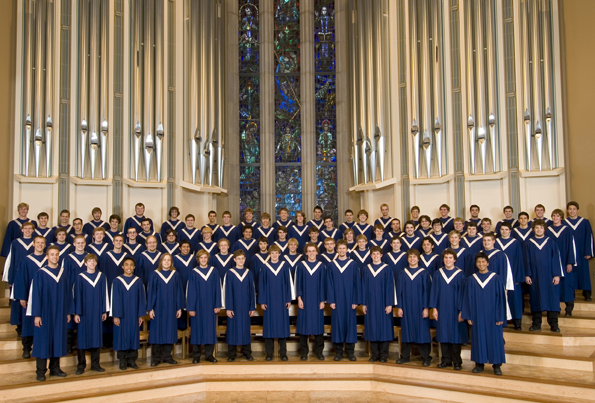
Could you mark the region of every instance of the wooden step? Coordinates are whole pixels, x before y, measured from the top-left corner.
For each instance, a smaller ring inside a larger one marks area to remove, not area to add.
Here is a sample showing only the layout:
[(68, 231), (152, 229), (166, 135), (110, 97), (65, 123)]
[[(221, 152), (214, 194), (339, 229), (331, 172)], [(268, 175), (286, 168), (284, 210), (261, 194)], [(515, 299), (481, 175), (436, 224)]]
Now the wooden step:
[[(581, 297), (581, 299), (577, 299), (574, 306), (573, 313), (577, 314), (579, 312), (585, 311), (593, 313), (595, 313), (595, 301), (587, 302)], [(565, 308), (565, 303), (561, 303), (561, 312), (564, 312)]]
[(585, 329), (578, 327), (572, 327), (568, 326), (560, 328), (561, 332), (557, 333), (552, 332), (548, 326), (542, 326), (542, 331), (529, 331), (526, 326), (522, 331), (517, 331), (510, 326), (504, 329), (504, 337), (507, 342), (512, 342), (529, 343), (553, 346), (595, 346), (595, 329)]
[[(564, 311), (562, 311), (558, 318), (559, 327), (567, 327), (589, 329), (593, 329), (595, 333), (595, 311), (592, 312), (588, 311), (580, 311), (575, 313), (569, 317), (564, 315)], [(532, 323), (532, 317), (530, 313), (526, 313), (523, 315), (522, 322), (523, 326), (527, 326), (530, 327)], [(542, 327), (549, 327), (547, 320), (546, 314), (544, 312), (542, 322)]]

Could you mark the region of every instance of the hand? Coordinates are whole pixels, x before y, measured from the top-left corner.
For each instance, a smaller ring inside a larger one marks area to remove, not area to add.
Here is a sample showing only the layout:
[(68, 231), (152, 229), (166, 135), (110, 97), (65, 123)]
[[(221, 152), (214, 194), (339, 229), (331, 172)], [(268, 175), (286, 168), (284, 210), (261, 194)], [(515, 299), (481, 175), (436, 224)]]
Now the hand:
[(226, 312), (228, 317), (231, 318), (235, 317), (234, 316), (234, 312), (230, 310), (227, 310)]
[(528, 285), (532, 285), (532, 281), (530, 277), (526, 276), (526, 282)]
[(330, 305), (331, 309), (334, 309), (332, 310), (336, 309), (336, 304), (335, 303), (331, 303)]
[[(120, 318), (113, 318), (113, 324), (116, 326), (120, 326)], [(140, 327), (140, 322), (139, 325)], [(142, 319), (141, 320), (142, 322)]]
[(196, 311), (188, 311), (188, 315), (191, 317), (195, 317), (196, 313)]
[(432, 318), (437, 321), (438, 319), (438, 311), (435, 307), (432, 312)]
[(286, 303), (286, 309), (289, 309), (291, 305), (291, 302), (287, 302), (289, 303)]
[(41, 317), (35, 317), (34, 322), (34, 323), (36, 327), (40, 327), (42, 326), (42, 322)]
[(463, 322), (464, 320), (462, 317), (462, 313), (460, 312), (459, 311), (458, 320), (459, 322)]
[(320, 302), (320, 310), (323, 310), (325, 307), (325, 302)]
[(180, 318), (181, 316), (181, 309), (180, 309), (178, 310), (177, 310), (176, 314), (176, 318)]
[(303, 301), (300, 296), (299, 298), (298, 296), (298, 308), (300, 309), (304, 309), (304, 305)]
[(559, 276), (555, 276), (553, 279), (553, 285), (558, 285), (560, 282), (560, 278)]
[(154, 310), (151, 310), (149, 313), (150, 319), (154, 319), (155, 318), (155, 314)]
[(103, 313), (105, 314), (102, 314), (102, 321), (105, 321), (107, 318), (107, 313)]
[(468, 323), (471, 327), (473, 324), (472, 320), (468, 320)]
[[(141, 317), (139, 317), (139, 326), (141, 326), (143, 322), (143, 318)], [(119, 318), (118, 320), (118, 324), (120, 322)]]
[(249, 316), (252, 317), (254, 316), (256, 312), (254, 310), (249, 312)]
[(218, 314), (220, 312), (221, 308), (215, 308), (214, 311), (214, 313)]
[(367, 307), (366, 305), (362, 305), (362, 310), (365, 316), (367, 313)]
[(357, 307), (357, 304), (352, 304), (352, 308), (354, 311)]
[(425, 309), (423, 309), (422, 313), (422, 317), (424, 318), (428, 318), (429, 316), (429, 311), (426, 307)]
[(71, 317), (71, 315), (67, 315), (67, 323), (70, 323)]
[(587, 255), (583, 257), (585, 257), (585, 259), (589, 260), (593, 257), (591, 255)]
[(386, 314), (388, 314), (392, 313), (392, 306), (386, 306), (385, 311)]
[(403, 310), (402, 308), (398, 308), (398, 309), (397, 313), (398, 317), (403, 317)]
[(27, 301), (25, 300), (20, 300), (20, 304), (22, 307), (23, 308), (27, 308)]
[(573, 268), (572, 264), (568, 264), (567, 267), (567, 273), (571, 273), (572, 272), (572, 268)]
[(75, 323), (79, 324), (80, 322), (80, 317), (79, 315), (75, 315), (74, 318)]
[(496, 326), (500, 326), (504, 323), (501, 321), (500, 322), (496, 322)]
[(267, 309), (267, 305), (265, 304), (261, 304), (261, 307), (263, 311), (266, 311)]

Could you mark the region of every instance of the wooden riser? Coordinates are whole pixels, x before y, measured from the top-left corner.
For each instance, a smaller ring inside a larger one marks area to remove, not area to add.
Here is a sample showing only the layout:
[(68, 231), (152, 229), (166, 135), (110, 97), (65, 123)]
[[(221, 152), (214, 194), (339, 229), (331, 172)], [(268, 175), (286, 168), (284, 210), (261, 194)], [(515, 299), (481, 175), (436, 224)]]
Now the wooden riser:
[[(559, 327), (563, 328), (566, 327), (579, 327), (585, 329), (593, 329), (593, 333), (595, 334), (595, 319), (591, 318), (582, 318), (578, 316), (578, 311), (576, 314), (577, 316), (568, 317), (564, 316), (564, 312), (563, 310), (558, 319)], [(522, 321), (523, 327), (527, 326), (527, 328), (531, 326), (532, 322), (532, 317), (529, 315), (523, 315)], [(542, 318), (542, 328), (549, 327), (546, 316)]]
[[(548, 368), (558, 368), (563, 370), (594, 371), (594, 365), (592, 360), (584, 360), (569, 358), (558, 358), (534, 356), (515, 352), (515, 353), (506, 352), (506, 363), (510, 364), (532, 366)], [(461, 356), (464, 361), (470, 361), (471, 351), (470, 349), (462, 349)]]
[[(586, 302), (581, 298), (576, 300), (574, 306), (573, 313), (583, 312), (582, 311), (595, 313), (595, 301), (590, 302)], [(561, 312), (563, 313), (565, 310), (565, 304), (561, 302)]]

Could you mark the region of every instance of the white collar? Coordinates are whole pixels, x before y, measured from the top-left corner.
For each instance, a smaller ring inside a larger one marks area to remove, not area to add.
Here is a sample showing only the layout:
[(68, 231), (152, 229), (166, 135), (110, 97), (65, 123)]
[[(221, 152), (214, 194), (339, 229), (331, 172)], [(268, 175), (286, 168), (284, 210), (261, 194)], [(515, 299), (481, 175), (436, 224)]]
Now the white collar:
[(279, 272), (280, 272), (284, 265), (284, 262), (277, 262), (280, 263), (277, 269), (272, 269), (274, 268), (270, 266), (269, 262), (266, 262), (264, 263), (275, 276), (277, 276)]
[(509, 242), (505, 244), (503, 243), (501, 238), (496, 239), (496, 241), (499, 244), (503, 251), (504, 251), (516, 240), (513, 238), (509, 238)]
[(110, 257), (114, 264), (115, 264), (118, 266), (120, 265), (122, 261), (126, 258), (126, 253), (122, 253), (122, 255), (118, 261), (113, 254), (114, 254), (113, 249), (112, 251), (108, 251), (107, 254)]
[(372, 273), (373, 277), (375, 277), (387, 266), (386, 264), (382, 264), (375, 272), (372, 266), (372, 264), (368, 264), (368, 266), (367, 266), (370, 272)]
[(191, 234), (188, 233), (187, 228), (184, 228), (180, 231), (182, 232), (191, 240), (198, 233), (198, 229), (194, 228), (193, 227), (194, 231), (191, 232)]
[(395, 253), (393, 252), (392, 251), (387, 254), (389, 258), (390, 258), (393, 263), (394, 264), (398, 263), (406, 254), (406, 253), (401, 251), (399, 256), (395, 259), (394, 257), (393, 259), (392, 253)]
[(478, 234), (473, 241), (469, 242), (469, 238), (465, 237), (462, 238), (466, 243), (469, 248), (473, 245), (479, 240), (482, 239), (482, 236)]
[(43, 268), (39, 269), (45, 272), (58, 283), (64, 271), (64, 269), (62, 266), (57, 276), (54, 275), (48, 268), (44, 267)]
[(406, 236), (402, 238), (402, 241), (406, 243), (409, 248), (411, 249), (413, 244), (417, 242), (419, 239), (419, 237), (415, 237), (412, 242), (408, 242), (407, 240), (407, 236)]
[(275, 241), (275, 244), (280, 248), (283, 253), (287, 247), (288, 244), (287, 241), (283, 241), (286, 242), (284, 246), (280, 245), (279, 242), (280, 241)]
[(81, 260), (79, 261), (77, 257), (74, 256), (80, 256), (74, 252), (68, 255), (69, 256), (70, 256), (75, 263), (76, 261), (76, 265), (77, 263), (79, 267), (82, 267), (84, 264), (84, 257), (87, 255), (85, 254), (81, 255), (83, 260)]
[(443, 233), (441, 238), (439, 239), (441, 240), (437, 240), (435, 237), (436, 234), (430, 234), (429, 237), (431, 237), (434, 241), (436, 245), (440, 245), (444, 239), (448, 235), (445, 233)]
[(188, 255), (188, 258), (185, 262), (181, 254), (177, 254), (179, 255), (174, 256), (178, 259), (187, 267), (188, 267), (193, 258), (193, 255), (191, 254)]
[(483, 282), (480, 280), (476, 273), (473, 274), (474, 277), (478, 283), (482, 288), (483, 290), (488, 283), (496, 274), (495, 272), (492, 272), (487, 279)]
[(27, 245), (24, 241), (23, 238), (17, 238), (17, 241), (23, 246), (25, 250), (28, 250), (32, 247), (33, 243), (33, 238), (29, 238), (31, 242)]
[(557, 238), (559, 238), (562, 232), (566, 227), (563, 224), (562, 226), (561, 224), (560, 229), (557, 233), (551, 226), (547, 228), (549, 229), (548, 230), (552, 232), (556, 237)]
[(338, 259), (335, 259), (333, 262), (334, 264), (341, 273), (343, 273), (349, 265), (350, 260), (349, 259), (345, 260), (346, 264), (343, 266), (340, 265)]
[(249, 271), (248, 269), (244, 269), (245, 271), (243, 275), (241, 277), (239, 274), (235, 269), (230, 269), (229, 271), (233, 273), (242, 283), (243, 281), (247, 275), (248, 275)]
[(97, 249), (97, 247), (92, 244), (89, 245), (89, 248), (91, 248), (95, 251), (98, 256), (101, 256), (107, 247), (108, 246), (107, 243), (103, 243), (103, 245), (101, 249)]
[(221, 264), (221, 265), (226, 266), (232, 258), (234, 256), (231, 254), (229, 254), (229, 257), (225, 261), (221, 259), (221, 255), (217, 254), (215, 256)]
[(353, 251), (355, 252), (355, 255), (362, 264), (370, 255), (370, 251), (368, 250), (364, 252), (366, 252), (362, 257), (359, 252), (362, 252), (358, 250)]
[(319, 267), (322, 263), (323, 262), (319, 262), (312, 268), (307, 264), (308, 262), (306, 261), (304, 261), (302, 262), (304, 266), (309, 273), (310, 275), (314, 275), (314, 274)]
[(247, 246), (244, 239), (240, 239), (239, 242), (243, 245), (246, 250), (248, 250), (253, 246), (256, 241), (255, 239), (252, 239), (250, 243)]
[(450, 283), (457, 275), (461, 270), (457, 268), (456, 267), (454, 271), (453, 269), (453, 273), (449, 278), (446, 274), (446, 272), (443, 267), (439, 271), (447, 284), (451, 284)]
[(47, 259), (47, 257), (42, 255), (43, 257), (44, 258), (40, 261), (35, 258), (33, 254), (26, 256), (32, 261), (40, 268), (46, 263)]
[(524, 235), (519, 231), (520, 227), (516, 228), (514, 230), (519, 236), (521, 238), (524, 240), (526, 240), (528, 236), (529, 236), (532, 231), (529, 227), (528, 230)]
[(263, 259), (260, 253), (260, 252), (254, 255), (262, 262), (260, 263), (263, 263), (268, 262), (270, 259), (270, 255), (267, 255), (266, 259)]
[(209, 247), (206, 246), (204, 242), (203, 243), (202, 241), (198, 244), (203, 247), (206, 251), (211, 252), (215, 246), (216, 244), (215, 242), (211, 242), (211, 246)]
[(143, 255), (152, 263), (150, 264), (155, 264), (161, 255), (161, 252), (157, 251), (153, 253), (157, 253), (156, 254), (154, 258), (152, 258), (148, 255), (149, 251), (145, 251), (141, 254)]
[(124, 245), (129, 251), (132, 255), (134, 255), (141, 245), (140, 243), (137, 243), (135, 248), (134, 249), (129, 245), (131, 244), (124, 244)]
[(201, 272), (199, 267), (194, 268), (193, 270), (199, 274), (205, 281), (207, 281), (211, 274), (214, 269), (215, 268), (211, 266), (209, 269), (209, 270), (206, 275)]
[(294, 260), (291, 259), (289, 254), (283, 256), (286, 261), (293, 267), (296, 265), (301, 258), (301, 255), (297, 254)]
[(81, 276), (90, 284), (95, 288), (100, 279), (102, 274), (101, 272), (97, 272), (97, 275), (95, 280), (93, 282), (88, 276), (87, 278), (86, 272), (83, 272), (78, 275)]
[(170, 270), (170, 274), (168, 278), (167, 278), (163, 275), (161, 271), (157, 270), (153, 271), (158, 274), (166, 284), (168, 284), (170, 280), (174, 277), (174, 271), (172, 270)]
[(409, 277), (412, 281), (423, 271), (426, 270), (422, 268), (418, 268), (418, 271), (414, 274), (412, 275), (408, 269), (410, 268), (405, 268), (404, 271)]
[(531, 238), (530, 241), (531, 242), (541, 250), (546, 244), (549, 239), (550, 238), (544, 237), (544, 241), (540, 244), (537, 242), (535, 238)]
[(258, 227), (257, 229), (263, 236), (268, 237), (269, 237), (271, 233), (274, 229), (273, 227), (269, 227), (268, 232), (265, 232), (265, 229), (262, 227)]
[(427, 261), (424, 256), (426, 255), (422, 254), (420, 257), (420, 258), (424, 263), (427, 266), (432, 263), (433, 260), (438, 257), (438, 256), (439, 255), (435, 254)]
[(167, 243), (162, 243), (161, 245), (166, 249), (168, 253), (172, 254), (179, 248), (179, 244), (174, 244), (173, 248), (170, 249), (167, 245)]
[(133, 284), (140, 278), (135, 276), (130, 283), (126, 283), (126, 282), (122, 276), (118, 276), (117, 279), (121, 281), (127, 290), (131, 290), (130, 289), (133, 285)]
[(567, 217), (565, 220), (566, 223), (574, 230), (578, 229), (577, 228), (583, 220), (583, 217), (578, 217), (578, 221), (574, 225), (569, 221), (570, 219), (570, 217)]
[(334, 260), (335, 260), (337, 256), (336, 252), (334, 257), (332, 258), (334, 259), (329, 258), (324, 252), (323, 254), (319, 255), (326, 259), (329, 263)]
[(173, 222), (170, 220), (167, 221), (169, 224), (171, 228), (175, 230), (182, 222), (182, 221), (178, 219), (179, 220), (177, 220), (175, 225), (171, 223)]
[(231, 233), (231, 231), (235, 229), (235, 226), (231, 224), (229, 230), (225, 230), (223, 226), (221, 226), (217, 229), (219, 229), (223, 232), (226, 237)]

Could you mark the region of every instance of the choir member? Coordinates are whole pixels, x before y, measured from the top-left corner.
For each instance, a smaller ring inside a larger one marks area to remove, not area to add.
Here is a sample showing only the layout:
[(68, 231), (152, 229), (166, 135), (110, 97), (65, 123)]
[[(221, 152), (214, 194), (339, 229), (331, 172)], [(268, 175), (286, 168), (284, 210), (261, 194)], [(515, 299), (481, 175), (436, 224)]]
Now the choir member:
[(387, 233), (388, 238), (391, 239), (396, 236), (399, 237), (403, 235), (403, 231), (401, 229), (401, 221), (397, 218), (393, 218), (391, 221), (390, 227), (388, 232)]
[[(195, 257), (192, 252), (191, 247), (189, 242), (185, 240), (180, 242), (180, 246), (179, 251), (180, 253), (173, 255), (173, 264), (175, 269), (180, 275), (183, 290), (187, 290), (186, 289), (187, 282), (192, 270), (195, 268), (197, 263)], [(185, 321), (183, 321), (183, 328), (185, 328)]]
[(255, 283), (256, 293), (258, 293), (258, 288), (259, 276), (264, 266), (264, 264), (270, 260), (270, 257), (268, 253), (268, 246), (269, 248), (268, 240), (265, 236), (261, 236), (258, 240), (258, 247), (259, 249), (258, 253), (254, 254), (251, 260), (250, 265), (250, 269), (253, 273)]
[(509, 223), (513, 229), (519, 224), (518, 222), (513, 216), (514, 211), (512, 206), (505, 206), (503, 210), (505, 217), (504, 219), (498, 222), (495, 229), (495, 232), (499, 237), (500, 233), (500, 229), (501, 225), (505, 222)]
[(419, 226), (420, 209), (418, 206), (414, 206), (410, 208), (411, 220), (414, 224), (414, 229), (417, 230)]
[(433, 240), (434, 244), (434, 252), (439, 255), (449, 246), (449, 238), (447, 232), (443, 232), (443, 228), (442, 221), (438, 219), (434, 219), (432, 223), (432, 232), (428, 236)]
[[(91, 239), (92, 243), (88, 244), (86, 248), (86, 251), (93, 254), (97, 256), (98, 260), (110, 249), (111, 249), (109, 244), (105, 242), (105, 229), (102, 227), (98, 227), (93, 230)], [(98, 272), (100, 268), (99, 266)]]
[(369, 241), (369, 247), (377, 246), (381, 248), (383, 253), (387, 253), (391, 249), (390, 244), (390, 239), (386, 235), (385, 228), (380, 224), (374, 224), (374, 238)]
[(450, 209), (449, 205), (445, 204), (442, 204), (439, 209), (440, 213), (440, 217), (439, 217), (443, 224), (443, 228), (444, 232), (448, 233), (454, 229), (454, 227), (453, 218), (448, 215), (450, 213)]
[(31, 220), (27, 217), (29, 210), (29, 205), (26, 203), (19, 203), (17, 207), (18, 217), (8, 223), (3, 242), (2, 248), (0, 252), (0, 256), (7, 257), (9, 253), (12, 242), (22, 236), (22, 225), (28, 222), (32, 222), (35, 228), (38, 224)]
[(158, 245), (162, 243), (162, 240), (160, 236), (157, 232), (153, 230), (152, 221), (148, 218), (143, 218), (141, 221), (141, 227), (142, 231), (138, 233), (139, 240), (142, 244), (143, 241), (146, 245), (146, 240), (152, 235), (156, 240)]
[(163, 254), (157, 249), (158, 244), (155, 236), (152, 235), (147, 238), (146, 243), (146, 250), (141, 253), (137, 260), (137, 275), (142, 279), (144, 284), (147, 284), (152, 273), (157, 269), (159, 265), (159, 261)]
[(209, 226), (204, 226), (201, 232), (202, 237), (202, 241), (199, 243), (198, 248), (200, 250), (206, 250), (212, 256), (220, 252), (216, 242), (212, 240), (213, 231)]
[[(158, 248), (162, 253), (168, 253), (174, 256), (180, 253), (180, 245), (177, 241), (177, 235), (176, 231), (172, 229), (168, 229), (165, 234), (164, 242), (159, 245)], [(190, 245), (190, 241), (186, 240), (185, 241)], [(192, 251), (192, 246), (191, 249)]]
[(339, 230), (335, 228), (334, 229), (334, 225), (332, 217), (328, 216), (326, 216), (323, 221), (324, 223), (324, 228), (320, 231), (320, 235), (321, 233), (323, 239), (329, 238), (333, 238), (336, 241), (342, 238), (342, 235), (341, 235)]
[(442, 266), (441, 258), (439, 254), (435, 253), (434, 249), (435, 247), (434, 240), (430, 237), (425, 237), (422, 242), (422, 252), (420, 256), (419, 263), (420, 267), (426, 270), (430, 276), (433, 276), (436, 271)]
[(232, 253), (236, 251), (241, 249), (245, 252), (247, 264), (246, 265), (249, 270), (251, 268), (249, 264), (253, 256), (258, 250), (258, 242), (253, 237), (253, 230), (251, 226), (247, 226), (242, 228), (242, 238), (236, 241), (231, 250)]
[(96, 228), (102, 228), (107, 231), (110, 227), (110, 225), (101, 219), (102, 214), (102, 210), (98, 207), (94, 207), (91, 214), (93, 218), (92, 220), (84, 224), (83, 228), (83, 232), (92, 238), (93, 233)]
[(499, 275), (503, 282), (506, 290), (514, 290), (514, 279), (510, 263), (506, 254), (495, 248), (495, 244), (496, 236), (492, 233), (488, 233), (483, 236), (483, 245), (484, 247), (482, 251), (484, 253), (489, 257), (490, 267), (492, 271)]
[(355, 262), (361, 274), (365, 267), (371, 262), (370, 251), (368, 247), (368, 242), (366, 236), (361, 234), (356, 237), (357, 248), (349, 254), (349, 258)]
[[(49, 245), (54, 245), (59, 247), (60, 251), (60, 260), (59, 264), (61, 265), (64, 258), (74, 251), (72, 244), (66, 242), (67, 234), (65, 228), (58, 228), (55, 232), (53, 237), (55, 241)], [(46, 239), (46, 245), (48, 244), (47, 237)]]
[(505, 222), (500, 225), (501, 236), (496, 240), (495, 247), (499, 250), (505, 253), (511, 266), (513, 280), (514, 286), (514, 290), (507, 290), (507, 299), (511, 312), (512, 320), (515, 330), (522, 330), (523, 300), (522, 284), (525, 280), (525, 274), (523, 252), (521, 245), (517, 240), (511, 237), (512, 227), (509, 223)]
[(458, 255), (456, 256), (457, 268), (462, 270), (466, 277), (472, 275), (474, 272), (475, 265), (470, 261), (469, 249), (461, 245), (461, 234), (456, 230), (454, 230), (449, 233), (449, 238), (450, 248)]
[(471, 222), (467, 227), (467, 231), (466, 235), (462, 237), (461, 245), (467, 249), (468, 262), (467, 260), (466, 264), (470, 271), (466, 273), (468, 276), (474, 273), (476, 267), (474, 258), (476, 254), (482, 250), (483, 246), (482, 236), (478, 234), (478, 229), (476, 224)]
[(208, 221), (209, 221), (203, 228), (207, 227), (211, 228), (213, 235), (215, 234), (219, 227), (219, 226), (216, 222), (217, 218), (217, 214), (216, 211), (211, 210), (208, 214)]
[(390, 231), (391, 227), (390, 225), (393, 218), (389, 216), (389, 208), (388, 204), (384, 203), (380, 206), (381, 215), (383, 215), (379, 218), (375, 220), (374, 225), (378, 224), (382, 225), (384, 231), (387, 233)]
[(311, 226), (308, 230), (309, 241), (307, 242), (316, 244), (319, 249), (323, 247), (323, 242), (318, 240), (320, 234), (319, 229), (315, 226)]
[[(135, 228), (138, 235), (143, 230), (141, 224), (142, 220), (146, 218), (144, 215), (145, 211), (145, 207), (143, 203), (137, 203), (135, 206), (135, 216), (127, 218), (124, 224), (123, 233), (127, 235), (130, 228)], [(148, 218), (150, 225), (150, 231), (154, 231), (152, 219)]]
[(401, 251), (401, 239), (398, 237), (393, 237), (391, 240), (391, 251), (383, 255), (383, 262), (389, 265), (393, 273), (393, 278), (396, 280), (400, 272), (406, 267), (407, 263), (406, 253)]
[(576, 271), (574, 269), (577, 261), (577, 257), (575, 253), (576, 249), (576, 243), (574, 238), (571, 233), (571, 228), (563, 224), (564, 216), (564, 212), (560, 209), (555, 209), (552, 213), (552, 225), (548, 225), (546, 236), (550, 237), (557, 245), (559, 250), (562, 264), (565, 270), (564, 275), (561, 279), (560, 288), (560, 302), (565, 302), (565, 316), (572, 316), (572, 312), (574, 307), (576, 283)]
[(263, 236), (267, 237), (269, 245), (273, 243), (276, 239), (276, 229), (270, 225), (271, 216), (267, 213), (263, 213), (261, 216), (261, 224), (255, 231), (254, 237), (259, 238)]
[(344, 232), (348, 229), (352, 229), (352, 228), (355, 224), (354, 220), (353, 219), (353, 211), (349, 209), (347, 209), (344, 214), (345, 220), (339, 227), (339, 230), (340, 234), (344, 234)]
[(215, 267), (218, 271), (221, 282), (225, 277), (225, 276), (230, 269), (234, 267), (234, 255), (229, 253), (229, 241), (224, 238), (218, 241), (219, 253), (211, 257), (210, 265)]
[(37, 223), (36, 228), (34, 234), (36, 235), (43, 236), (46, 240), (46, 244), (50, 244), (52, 242), (54, 231), (53, 233), (52, 228), (48, 227), (49, 216), (46, 212), (42, 212), (37, 215)]
[[(539, 220), (543, 220), (549, 228), (552, 224), (553, 222), (545, 216), (545, 206), (542, 204), (537, 204), (534, 209), (535, 215), (535, 219), (532, 221)], [(529, 224), (532, 225), (532, 222)]]
[(111, 289), (114, 280), (123, 274), (122, 263), (126, 257), (130, 256), (127, 251), (123, 248), (124, 240), (123, 235), (116, 235), (113, 240), (113, 250), (108, 251), (99, 258), (100, 263), (99, 264), (100, 271), (106, 276), (108, 285)]
[(411, 249), (414, 249), (420, 251), (421, 247), (422, 237), (418, 235), (415, 231), (415, 225), (412, 220), (405, 223), (405, 234), (401, 238), (401, 249), (403, 252), (407, 252)]
[(346, 230), (345, 230), (343, 239), (347, 242), (348, 249), (348, 253), (350, 253), (354, 251), (357, 247), (357, 243), (355, 237), (355, 233), (352, 229), (348, 229)]
[(137, 236), (137, 232), (136, 228), (132, 227), (126, 231), (127, 241), (123, 246), (130, 255), (137, 261), (140, 257), (142, 253), (146, 250), (146, 245), (140, 242)]
[(313, 214), (314, 218), (309, 221), (308, 221), (307, 225), (310, 227), (314, 226), (319, 230), (322, 228), (323, 224), (322, 213), (323, 215), (323, 210), (320, 206), (316, 206), (313, 211)]
[(324, 245), (325, 251), (319, 254), (318, 256), (318, 260), (322, 261), (325, 265), (326, 266), (330, 263), (337, 257), (337, 253), (335, 251), (335, 246), (336, 242), (335, 239), (329, 237), (324, 240)]
[(223, 225), (219, 226), (214, 232), (214, 240), (217, 241), (224, 238), (228, 240), (231, 246), (236, 242), (240, 235), (238, 232), (239, 230), (237, 227), (231, 224), (231, 213), (228, 211), (224, 211), (222, 215)]
[(515, 228), (513, 230), (512, 236), (520, 242), (523, 248), (529, 238), (533, 236), (533, 232), (530, 224), (529, 217), (528, 213), (524, 212), (520, 212), (518, 216), (518, 221), (519, 225)]
[(91, 237), (84, 233), (82, 229), (83, 227), (83, 222), (81, 218), (75, 218), (73, 221), (72, 227), (71, 231), (69, 231), (68, 241), (73, 244), (74, 243), (74, 239), (78, 236), (83, 236), (87, 245), (91, 243), (92, 241)]
[(595, 254), (595, 247), (593, 239), (593, 234), (591, 226), (588, 220), (578, 215), (579, 203), (572, 201), (567, 203), (567, 209), (568, 217), (564, 220), (564, 224), (569, 226), (576, 243), (576, 258), (577, 262), (575, 267), (578, 290), (583, 290), (583, 295), (586, 301), (591, 301), (591, 284), (589, 266), (589, 261)]
[(494, 233), (492, 229), (492, 222), (490, 218), (486, 217), (484, 217), (481, 221), (481, 229), (480, 233), (482, 236), (489, 233)]
[(119, 230), (119, 226), (121, 222), (121, 218), (119, 215), (113, 214), (109, 217), (109, 229), (107, 230), (105, 234), (106, 236), (105, 241), (109, 244), (113, 244), (113, 240), (116, 235), (122, 235), (124, 234), (120, 231)]
[(465, 225), (469, 222), (473, 222), (477, 224), (478, 225), (480, 225), (481, 221), (480, 217), (479, 219), (480, 207), (474, 204), (470, 206), (470, 213), (471, 217), (469, 219), (465, 224)]
[(173, 230), (177, 233), (183, 225), (183, 221), (179, 219), (180, 211), (178, 207), (172, 206), (169, 210), (168, 214), (169, 218), (161, 225), (160, 232), (161, 239), (166, 239), (166, 235), (169, 230)]
[[(290, 270), (291, 275), (293, 280), (295, 281), (295, 274), (298, 264), (303, 258), (303, 254), (298, 252), (299, 243), (295, 238), (291, 238), (288, 242), (287, 253), (281, 256), (281, 260), (287, 264)], [(291, 285), (295, 288), (295, 283)]]
[(373, 227), (367, 223), (368, 217), (368, 212), (362, 209), (358, 212), (357, 216), (359, 221), (355, 224), (352, 228), (356, 236), (361, 235), (365, 235), (367, 240), (372, 238)]
[(416, 232), (422, 239), (425, 237), (430, 235), (432, 231), (432, 221), (429, 216), (423, 214), (420, 218), (419, 222), (419, 226)]
[[(458, 217), (454, 219), (454, 231), (460, 232), (459, 233), (461, 237), (462, 237), (466, 235), (467, 233), (467, 229), (468, 223), (465, 222), (462, 218)], [(475, 224), (477, 229), (477, 224), (473, 223)]]
[(273, 225), (273, 227), (277, 230), (281, 227), (283, 226), (287, 229), (294, 224), (293, 223), (290, 219), (289, 214), (290, 216), (288, 208), (283, 207), (278, 210), (277, 216), (278, 215), (280, 219), (276, 221)]
[(294, 238), (298, 241), (300, 250), (303, 250), (304, 247), (309, 238), (308, 231), (311, 226), (306, 221), (306, 217), (303, 211), (296, 212), (296, 216), (294, 224), (288, 228), (288, 234), (289, 238)]
[(281, 226), (277, 228), (277, 240), (273, 243), (276, 245), (280, 248), (282, 255), (286, 252), (288, 240), (287, 242), (287, 235), (288, 231), (287, 227), (283, 226)]
[(177, 232), (179, 241), (186, 240), (190, 243), (192, 252), (195, 253), (199, 250), (199, 244), (201, 240), (201, 231), (195, 227), (195, 217), (192, 213), (185, 216), (185, 226), (180, 228)]
[(254, 210), (251, 208), (246, 208), (244, 211), (244, 221), (241, 221), (240, 224), (241, 227), (250, 226), (254, 228), (258, 227), (259, 224), (255, 221), (253, 220), (254, 214)]

